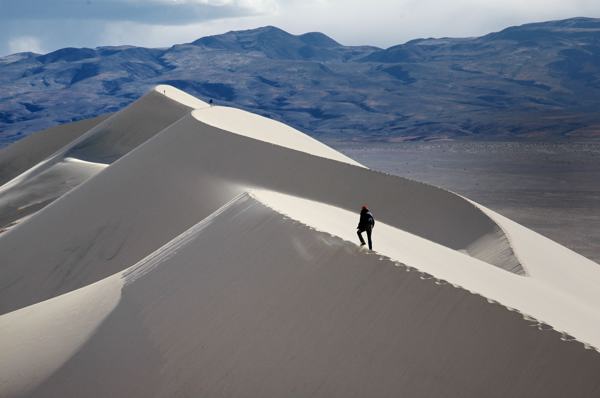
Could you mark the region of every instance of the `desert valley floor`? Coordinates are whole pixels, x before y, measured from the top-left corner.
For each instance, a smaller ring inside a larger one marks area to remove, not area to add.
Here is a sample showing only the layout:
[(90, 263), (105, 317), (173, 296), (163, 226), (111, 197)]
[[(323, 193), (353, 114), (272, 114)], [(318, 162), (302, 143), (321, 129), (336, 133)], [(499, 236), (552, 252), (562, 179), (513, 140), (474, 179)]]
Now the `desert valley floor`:
[(395, 144), (332, 142), (332, 146), (371, 168), (438, 186), (466, 196), (564, 245), (596, 262), (600, 262), (600, 153), (600, 144), (593, 142), (570, 143), (566, 142), (539, 143), (535, 142), (439, 142), (411, 142)]

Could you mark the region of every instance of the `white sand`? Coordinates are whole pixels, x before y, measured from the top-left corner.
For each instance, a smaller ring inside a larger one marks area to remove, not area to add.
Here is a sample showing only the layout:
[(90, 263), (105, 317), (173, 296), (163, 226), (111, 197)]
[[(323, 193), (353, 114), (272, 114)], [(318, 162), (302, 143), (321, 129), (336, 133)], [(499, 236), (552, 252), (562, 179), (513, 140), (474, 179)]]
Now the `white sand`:
[[(50, 203), (101, 170), (104, 164), (110, 164), (185, 115), (196, 107), (207, 107), (207, 104), (173, 87), (160, 85), (125, 109), (103, 120), (47, 157), (3, 184), (0, 188), (0, 228), (14, 226), (20, 220)], [(12, 150), (3, 152), (3, 158), (10, 160), (22, 154), (24, 145), (32, 154), (46, 153), (63, 140), (52, 140), (36, 139), (22, 145), (18, 145)], [(78, 127), (69, 125), (64, 128), (69, 134)], [(74, 165), (74, 161), (79, 161), (79, 165)]]
[[(269, 209), (250, 196), (242, 194), (126, 270), (96, 284), (0, 317), (0, 322), (13, 317), (28, 330), (25, 338), (10, 336), (13, 342), (38, 349), (43, 360), (39, 367), (25, 366), (25, 373), (10, 374), (10, 396), (28, 395), (33, 396), (139, 397), (154, 396), (246, 396), (279, 397), (288, 395), (324, 397), (449, 396), (590, 396), (600, 385), (596, 376), (600, 366), (600, 357), (577, 344), (561, 342), (555, 332), (539, 332), (516, 314), (457, 288), (422, 279), (419, 275), (328, 234), (312, 230)], [(101, 313), (89, 317), (88, 326), (62, 319), (57, 322), (48, 307), (60, 303), (59, 314), (85, 312), (101, 297), (108, 297)], [(307, 210), (324, 210), (313, 203), (295, 203), (298, 199), (263, 191), (252, 194), (282, 208), (291, 204), (305, 219)], [(57, 354), (47, 353), (48, 332), (67, 336), (76, 335), (76, 342), (60, 342)], [(417, 238), (405, 237), (410, 245), (422, 245), (435, 257), (448, 254)], [(22, 320), (26, 313), (49, 314), (50, 319), (42, 320), (33, 327)], [(397, 233), (378, 223), (382, 236)], [(331, 227), (339, 219), (321, 220)], [(422, 260), (418, 247), (413, 253)], [(30, 383), (30, 374), (38, 376)]]
[(76, 122), (64, 124), (52, 127), (46, 130), (32, 134), (14, 143), (8, 147), (0, 149), (0, 186), (44, 160), (48, 157), (110, 116), (108, 113), (91, 119), (87, 119)]
[(309, 136), (289, 126), (277, 121), (235, 108), (218, 106), (214, 106), (193, 111), (192, 115), (199, 121), (226, 131), (291, 149), (334, 160), (362, 167), (359, 163)]
[[(281, 123), (232, 108), (212, 107), (172, 87), (161, 86), (0, 188), (0, 199), (17, 209), (55, 200), (1, 237), (0, 310), (0, 396), (16, 396), (30, 392), (34, 396), (309, 396), (484, 396), (486, 391), (497, 396), (584, 395), (599, 389), (600, 358), (580, 345), (564, 343), (551, 332), (540, 332), (507, 306), (595, 347), (600, 347), (600, 266), (475, 203), (438, 188), (368, 170), (351, 159)], [(359, 206), (366, 201), (375, 212), (374, 254), (355, 248)], [(394, 264), (402, 263), (503, 305), (493, 305), (463, 290), (422, 279)]]
[(121, 278), (115, 276), (35, 305), (31, 306), (0, 316), (0, 397), (21, 396), (34, 388), (58, 369), (77, 352), (119, 302), (122, 283)]
[(517, 255), (521, 260), (531, 278), (539, 281), (555, 291), (562, 292), (571, 297), (575, 297), (597, 311), (600, 301), (600, 274), (598, 264), (575, 252), (483, 206), (478, 205), (483, 211), (490, 215), (506, 232)]
[(63, 195), (70, 190), (104, 169), (108, 165), (79, 160), (72, 158), (66, 158), (61, 161), (53, 164), (49, 167), (23, 180), (18, 180), (0, 187), (0, 212), (3, 226), (12, 223), (16, 223), (21, 219), (28, 216), (37, 209), (37, 205), (41, 205)]
[(199, 109), (209, 107), (209, 104), (187, 93), (172, 86), (168, 85), (157, 85), (154, 89), (154, 91), (164, 95), (171, 99), (188, 107), (192, 109)]
[[(505, 271), (467, 255), (379, 222), (375, 226), (373, 235), (375, 255), (382, 255), (497, 302), (550, 325), (556, 330), (567, 333), (588, 344), (600, 349), (600, 309), (597, 304), (600, 300), (599, 281), (600, 267), (591, 261), (507, 219), (512, 224), (509, 231), (511, 239), (519, 241), (519, 252), (523, 257), (525, 266), (531, 274), (525, 277)], [(351, 242), (358, 241), (355, 232), (356, 214), (332, 206), (270, 191), (253, 190), (252, 195), (262, 202), (276, 210), (317, 230), (329, 233)], [(565, 269), (565, 263), (573, 268)], [(578, 272), (571, 272), (574, 267)]]

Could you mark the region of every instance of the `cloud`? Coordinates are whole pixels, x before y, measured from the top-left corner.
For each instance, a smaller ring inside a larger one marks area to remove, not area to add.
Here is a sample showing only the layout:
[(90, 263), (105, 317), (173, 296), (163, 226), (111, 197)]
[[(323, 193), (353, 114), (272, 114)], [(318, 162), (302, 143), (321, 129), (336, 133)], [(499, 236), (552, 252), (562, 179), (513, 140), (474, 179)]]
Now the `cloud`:
[[(0, 55), (11, 53), (16, 49), (33, 51), (43, 48), (53, 50), (63, 47), (94, 47), (104, 45), (128, 44), (154, 46), (173, 44), (184, 36), (169, 33), (170, 30), (179, 31), (184, 27), (221, 19), (247, 17), (276, 12), (278, 5), (277, 0), (55, 0), (51, 1), (31, 0), (0, 0), (0, 38), (7, 38), (0, 41)], [(162, 36), (154, 35), (156, 41), (149, 41), (146, 31), (161, 31)], [(15, 37), (41, 38), (36, 41), (15, 40)], [(175, 42), (165, 43), (164, 37), (174, 38)]]
[(41, 53), (43, 52), (40, 41), (38, 38), (31, 36), (18, 36), (20, 37), (15, 37), (8, 40), (8, 46), (10, 53), (29, 52)]
[(39, 37), (38, 47), (51, 50), (69, 46), (80, 47), (128, 44), (154, 47), (189, 42), (206, 35), (222, 33), (231, 30), (247, 29), (267, 25), (274, 25), (296, 34), (319, 30), (346, 45), (368, 44), (386, 47), (421, 37), (455, 37), (476, 36), (524, 23), (581, 16), (600, 17), (600, 0), (369, 0), (148, 0), (0, 0), (0, 39), (0, 55), (11, 52), (10, 37)]
[(309, 31), (320, 31), (329, 35), (342, 43), (356, 45), (367, 44), (386, 47), (422, 37), (460, 37), (477, 36), (500, 30), (509, 26), (533, 22), (569, 18), (577, 16), (600, 17), (600, 1), (595, 0), (439, 0), (323, 0), (293, 1), (280, 2), (280, 11), (272, 15), (230, 19), (224, 22), (228, 24), (244, 24), (250, 19), (261, 25), (270, 24), (280, 27), (293, 33), (301, 33)]
[(51, 20), (55, 19), (66, 20), (70, 19), (87, 20), (128, 21), (155, 24), (169, 24), (192, 23), (204, 20), (250, 15), (262, 12), (267, 6), (272, 5), (274, 0), (149, 0), (55, 0), (51, 1), (29, 0), (0, 0), (0, 21), (5, 20), (25, 19), (30, 20)]

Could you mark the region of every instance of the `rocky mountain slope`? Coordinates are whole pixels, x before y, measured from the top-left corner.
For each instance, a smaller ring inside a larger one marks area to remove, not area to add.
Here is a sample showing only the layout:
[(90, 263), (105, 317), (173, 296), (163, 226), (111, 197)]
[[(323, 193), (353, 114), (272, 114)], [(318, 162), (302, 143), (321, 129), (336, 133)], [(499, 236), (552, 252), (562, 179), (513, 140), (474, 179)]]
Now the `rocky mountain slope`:
[(14, 141), (27, 134), (53, 125), (120, 110), (155, 85), (161, 83), (172, 85), (205, 99), (242, 108), (285, 122), (322, 139), (381, 140), (385, 141), (452, 138), (485, 139), (598, 139), (600, 133), (600, 19), (576, 18), (568, 20), (529, 24), (474, 38), (419, 39), (386, 49), (344, 46), (319, 32), (295, 36), (273, 27), (227, 33), (161, 49), (133, 47), (66, 48), (47, 54), (20, 53), (0, 58), (0, 145)]

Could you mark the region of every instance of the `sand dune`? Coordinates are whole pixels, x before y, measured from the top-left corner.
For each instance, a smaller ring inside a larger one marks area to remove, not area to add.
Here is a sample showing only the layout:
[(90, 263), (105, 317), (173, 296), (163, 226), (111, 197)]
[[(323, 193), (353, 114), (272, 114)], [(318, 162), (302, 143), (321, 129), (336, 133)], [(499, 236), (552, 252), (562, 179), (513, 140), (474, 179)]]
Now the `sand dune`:
[[(516, 252), (521, 254), (529, 272), (527, 278), (498, 268), (463, 253), (435, 243), (381, 222), (378, 223), (376, 249), (383, 259), (393, 259), (438, 279), (443, 283), (450, 283), (524, 314), (526, 318), (541, 320), (561, 332), (574, 335), (596, 347), (600, 346), (600, 315), (596, 303), (600, 302), (600, 291), (594, 288), (600, 283), (598, 265), (559, 245), (551, 244), (547, 239), (520, 226), (506, 224), (511, 220), (504, 220), (502, 224), (511, 227), (510, 232), (519, 237)], [(271, 191), (254, 190), (250, 193), (263, 203), (284, 214), (315, 229), (352, 242), (356, 240), (354, 231), (347, 227), (355, 218), (355, 213), (333, 206)], [(565, 276), (564, 264), (577, 264), (577, 276), (569, 280)]]
[[(448, 285), (442, 286), (421, 279), (418, 273), (361, 251), (355, 246), (284, 217), (244, 194), (118, 276), (123, 281), (120, 294), (113, 292), (119, 283), (113, 276), (99, 284), (8, 314), (16, 319), (17, 326), (25, 319), (24, 312), (39, 312), (52, 305), (64, 309), (75, 295), (86, 296), (80, 300), (80, 312), (91, 306), (88, 297), (98, 300), (98, 308), (113, 308), (91, 337), (79, 348), (79, 339), (73, 338), (68, 341), (78, 350), (66, 362), (62, 356), (41, 357), (53, 368), (61, 366), (42, 382), (30, 383), (19, 390), (31, 393), (31, 396), (345, 396), (350, 397), (408, 395), (412, 397), (450, 396), (531, 397), (592, 396), (600, 387), (600, 356), (577, 345), (560, 341), (556, 332), (540, 332), (515, 314), (482, 298)], [(47, 336), (64, 335), (76, 327), (62, 321), (36, 329), (36, 336), (42, 343), (52, 339)], [(101, 304), (98, 289), (106, 289), (106, 297), (119, 297), (117, 304)], [(31, 381), (27, 372), (18, 376)]]
[(104, 115), (94, 118), (56, 126), (35, 134), (32, 134), (16, 142), (9, 147), (4, 148), (0, 150), (0, 186), (44, 160), (55, 152), (109, 117), (111, 115)]
[(203, 123), (231, 133), (237, 134), (257, 140), (295, 150), (300, 150), (318, 156), (362, 167), (359, 163), (309, 136), (298, 131), (280, 122), (234, 108), (218, 106), (212, 106), (207, 108), (197, 109), (192, 112), (193, 117)]
[[(0, 292), (0, 311), (6, 312), (49, 298), (96, 281), (123, 269), (208, 215), (233, 197), (249, 187), (260, 187), (327, 203), (353, 211), (366, 201), (376, 210), (378, 220), (454, 249), (464, 249), (483, 236), (499, 233), (497, 225), (474, 205), (455, 195), (441, 189), (333, 160), (227, 132), (201, 122), (194, 116), (188, 115), (172, 125), (35, 217), (6, 234), (0, 241), (0, 251), (7, 253), (7, 266), (3, 271), (4, 279), (15, 282)], [(41, 242), (34, 253), (23, 248), (33, 240)], [(512, 265), (514, 258), (510, 255), (496, 260)], [(495, 244), (508, 246), (507, 240), (496, 240)], [(40, 290), (40, 277), (48, 288)], [(63, 216), (68, 213), (72, 216), (68, 221)], [(64, 247), (74, 248), (65, 252)], [(348, 225), (350, 231), (356, 225)]]
[(114, 276), (66, 294), (0, 317), (0, 350), (2, 354), (0, 361), (0, 397), (21, 396), (34, 388), (60, 369), (82, 346), (92, 335), (96, 329), (115, 307), (119, 301), (122, 282), (120, 278)]
[[(0, 350), (0, 396), (339, 396), (592, 397), (600, 393), (600, 355), (591, 348), (600, 347), (600, 295), (595, 288), (600, 282), (600, 266), (476, 203), (439, 188), (370, 170), (288, 126), (243, 111), (208, 105), (169, 86), (159, 86), (131, 106), (107, 119), (0, 187), (0, 216), (15, 221), (20, 207), (41, 209), (0, 236)], [(356, 244), (357, 209), (367, 202), (376, 215), (375, 252), (360, 251)], [(36, 353), (36, 362), (30, 362), (28, 353)]]
[[(28, 215), (51, 202), (82, 182), (96, 172), (100, 171), (102, 167), (84, 167), (82, 162), (79, 167), (65, 167), (65, 163), (74, 166), (65, 159), (76, 159), (95, 164), (110, 164), (195, 108), (209, 105), (174, 88), (165, 86), (159, 86), (125, 109), (103, 120), (75, 139), (68, 142), (54, 153), (20, 174), (15, 176), (0, 187), (0, 227), (6, 227), (17, 220)], [(9, 176), (22, 167), (19, 163), (13, 168), (11, 160), (26, 151), (31, 152), (30, 159), (36, 159), (62, 141), (63, 136), (77, 135), (76, 130), (86, 125), (76, 125), (61, 131), (60, 137), (54, 140), (37, 139), (19, 147), (7, 149), (4, 157), (11, 165), (13, 171), (4, 173)], [(23, 163), (30, 164), (30, 160)]]
[(52, 165), (9, 189), (5, 190), (0, 189), (0, 225), (9, 226), (30, 215), (86, 180), (103, 169), (107, 165), (83, 161), (73, 158), (66, 158), (61, 161)]

